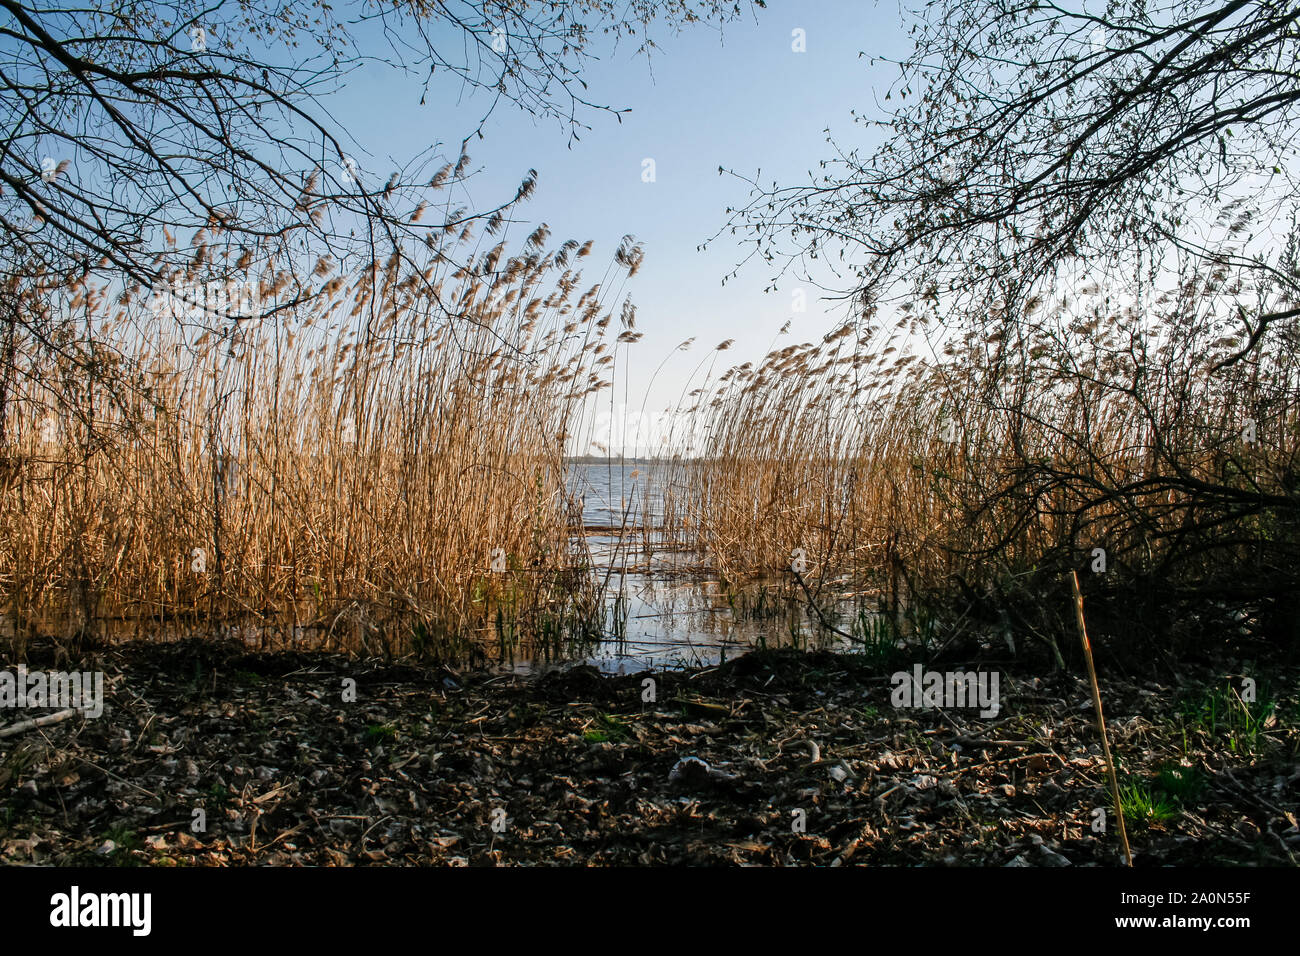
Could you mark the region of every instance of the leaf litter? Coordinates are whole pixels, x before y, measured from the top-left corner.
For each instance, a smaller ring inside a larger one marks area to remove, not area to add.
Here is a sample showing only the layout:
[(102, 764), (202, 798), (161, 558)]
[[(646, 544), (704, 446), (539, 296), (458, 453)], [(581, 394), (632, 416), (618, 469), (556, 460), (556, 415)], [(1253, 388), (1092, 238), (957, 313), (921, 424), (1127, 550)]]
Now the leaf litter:
[[(997, 718), (983, 720), (970, 711), (892, 708), (889, 679), (851, 655), (786, 650), (753, 652), (719, 667), (612, 677), (582, 665), (531, 678), (323, 653), (249, 653), (238, 644), (190, 640), (166, 644), (126, 644), (99, 651), (79, 667), (106, 671), (105, 710), (99, 719), (76, 718), (0, 740), (0, 863), (54, 865), (783, 865), (1110, 866), (1119, 860), (1113, 825), (1097, 832), (1098, 810), (1111, 814), (1105, 770), (1083, 682), (1067, 674), (1020, 679), (1003, 673), (1004, 705)], [(1173, 762), (1210, 783), (1201, 792), (1129, 822), (1137, 865), (1295, 865), (1300, 851), (1300, 739), (1294, 722), (1274, 722), (1249, 751), (1172, 721), (1174, 687), (1108, 680), (1105, 689), (1112, 745), (1135, 792)], [(344, 679), (356, 681), (356, 702), (343, 701)], [(647, 675), (655, 680), (655, 701), (642, 700)], [(41, 666), (41, 648), (31, 647), (27, 666)]]

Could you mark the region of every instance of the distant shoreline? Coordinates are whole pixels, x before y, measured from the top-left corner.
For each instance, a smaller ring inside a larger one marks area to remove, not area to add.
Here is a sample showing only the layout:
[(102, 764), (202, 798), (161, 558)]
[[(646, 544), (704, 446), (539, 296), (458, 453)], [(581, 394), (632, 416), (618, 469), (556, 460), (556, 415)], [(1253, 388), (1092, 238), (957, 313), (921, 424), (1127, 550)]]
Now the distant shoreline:
[(568, 464), (624, 464), (645, 465), (667, 463), (682, 459), (662, 458), (628, 457), (614, 456), (598, 456), (585, 455), (581, 456), (567, 456), (564, 461)]

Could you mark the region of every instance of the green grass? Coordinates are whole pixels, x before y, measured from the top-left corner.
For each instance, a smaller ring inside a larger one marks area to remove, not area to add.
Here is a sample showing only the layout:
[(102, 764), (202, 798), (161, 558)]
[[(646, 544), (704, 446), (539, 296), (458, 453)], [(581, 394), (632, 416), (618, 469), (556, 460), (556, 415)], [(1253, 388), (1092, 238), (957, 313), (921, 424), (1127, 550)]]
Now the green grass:
[(396, 738), (398, 731), (397, 726), (390, 724), (376, 724), (368, 727), (366, 733), (366, 742), (371, 745), (392, 740)]
[(887, 670), (901, 658), (903, 639), (895, 619), (887, 613), (870, 612), (860, 608), (851, 632), (860, 645), (856, 652), (874, 669)]
[(1155, 780), (1155, 787), (1183, 806), (1194, 804), (1206, 787), (1205, 776), (1196, 768), (1170, 762), (1158, 768)]
[(12, 798), (9, 798), (0, 812), (0, 835), (7, 835), (11, 833), (17, 833), (25, 822), (36, 819), (36, 815), (28, 809), (17, 806)]
[(596, 726), (589, 729), (584, 733), (584, 739), (591, 743), (620, 742), (628, 738), (629, 732), (625, 725), (612, 716), (598, 713), (595, 722)]
[(1148, 782), (1138, 779), (1132, 779), (1120, 787), (1120, 800), (1125, 819), (1139, 826), (1149, 826), (1160, 825), (1178, 819), (1182, 812), (1176, 801)]
[(1185, 697), (1179, 707), (1179, 721), (1183, 736), (1184, 752), (1188, 749), (1188, 733), (1202, 732), (1215, 740), (1225, 740), (1232, 753), (1249, 754), (1257, 752), (1265, 738), (1265, 731), (1276, 723), (1276, 703), (1262, 687), (1258, 689), (1257, 699), (1252, 702), (1244, 701), (1234, 687), (1217, 687)]
[(767, 585), (761, 585), (753, 589), (736, 589), (726, 582), (722, 582), (726, 599), (736, 620), (768, 621), (788, 613), (779, 593), (770, 592)]
[(210, 809), (219, 811), (230, 805), (235, 797), (224, 785), (213, 783), (206, 793), (205, 806)]
[(432, 632), (426, 623), (421, 621), (416, 623), (411, 630), (409, 639), (413, 652), (417, 658), (423, 660), (430, 654), (437, 645)]
[(628, 598), (621, 588), (615, 596), (610, 613), (610, 635), (616, 642), (622, 642), (626, 640), (627, 623), (629, 614)]
[(1130, 774), (1120, 789), (1121, 806), (1126, 818), (1139, 827), (1162, 825), (1178, 819), (1186, 808), (1194, 806), (1206, 787), (1206, 778), (1197, 768), (1169, 761), (1159, 765), (1153, 775)]

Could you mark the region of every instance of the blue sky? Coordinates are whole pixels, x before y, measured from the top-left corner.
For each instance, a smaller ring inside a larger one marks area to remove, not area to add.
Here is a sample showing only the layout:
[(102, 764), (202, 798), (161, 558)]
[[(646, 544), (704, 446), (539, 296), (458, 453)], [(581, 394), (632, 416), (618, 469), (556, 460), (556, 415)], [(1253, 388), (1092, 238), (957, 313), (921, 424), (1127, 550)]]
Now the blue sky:
[[(483, 169), (467, 197), (483, 207), (509, 197), (530, 167), (540, 172), (537, 192), (518, 215), (550, 226), (555, 244), (569, 238), (596, 240), (586, 278), (596, 280), (624, 234), (632, 234), (646, 246), (646, 262), (629, 287), (645, 337), (636, 347), (625, 385), (630, 404), (639, 407), (650, 375), (682, 340), (697, 336), (694, 349), (672, 356), (649, 397), (649, 408), (662, 407), (676, 398), (690, 373), (718, 342), (732, 337), (737, 343), (724, 357), (735, 363), (761, 358), (786, 320), (793, 320), (789, 341), (813, 341), (830, 328), (841, 306), (818, 301), (821, 293), (807, 285), (807, 312), (793, 312), (791, 290), (802, 283), (789, 275), (778, 292), (765, 294), (773, 267), (753, 261), (723, 287), (722, 280), (746, 252), (727, 236), (700, 253), (696, 247), (724, 225), (726, 206), (744, 204), (749, 187), (730, 176), (718, 176), (718, 166), (784, 183), (803, 182), (821, 159), (828, 157), (827, 127), (845, 144), (862, 145), (871, 134), (850, 118), (850, 109), (880, 119), (878, 104), (898, 67), (869, 61), (870, 56), (901, 57), (909, 48), (897, 5), (835, 0), (801, 3), (770, 0), (768, 8), (719, 30), (704, 26), (658, 37), (661, 47), (649, 64), (629, 46), (603, 55), (583, 73), (594, 101), (632, 110), (620, 122), (608, 114), (590, 113), (584, 119), (592, 126), (570, 150), (566, 131), (555, 120), (537, 120), (508, 105), (498, 107), (480, 140), (469, 145), (474, 167)], [(382, 177), (434, 142), (443, 142), (450, 153), (477, 121), (487, 101), (472, 97), (457, 106), (458, 90), (438, 85), (422, 107), (420, 85), (377, 63), (360, 69), (326, 104), (359, 143), (358, 163)], [(804, 30), (807, 52), (792, 51), (793, 30)], [(642, 182), (643, 159), (655, 161), (655, 182)]]

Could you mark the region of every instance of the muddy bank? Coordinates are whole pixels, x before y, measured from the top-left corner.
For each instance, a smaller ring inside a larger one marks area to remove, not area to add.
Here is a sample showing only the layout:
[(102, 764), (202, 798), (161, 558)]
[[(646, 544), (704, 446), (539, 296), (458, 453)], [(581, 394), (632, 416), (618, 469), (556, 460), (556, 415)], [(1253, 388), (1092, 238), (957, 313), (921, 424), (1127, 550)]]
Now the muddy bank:
[[(1001, 670), (998, 716), (983, 719), (972, 708), (898, 709), (891, 702), (890, 677), (853, 656), (787, 651), (755, 652), (716, 668), (607, 677), (586, 666), (531, 679), (321, 654), (250, 654), (236, 645), (190, 642), (115, 647), (75, 666), (106, 672), (103, 716), (70, 719), (0, 739), (0, 861), (10, 864), (175, 865), (791, 864), (1112, 866), (1119, 852), (1087, 685), (1075, 676), (1034, 677)], [(1139, 684), (1101, 675), (1112, 744), (1121, 762), (1136, 865), (1294, 865), (1300, 854), (1300, 739), (1295, 718), (1297, 671), (1274, 669), (1272, 702), (1253, 728), (1198, 709), (1196, 693), (1215, 694), (1228, 670), (1195, 670)], [(54, 669), (54, 660), (35, 647), (25, 664)], [(36, 714), (0, 711), (3, 727)]]

